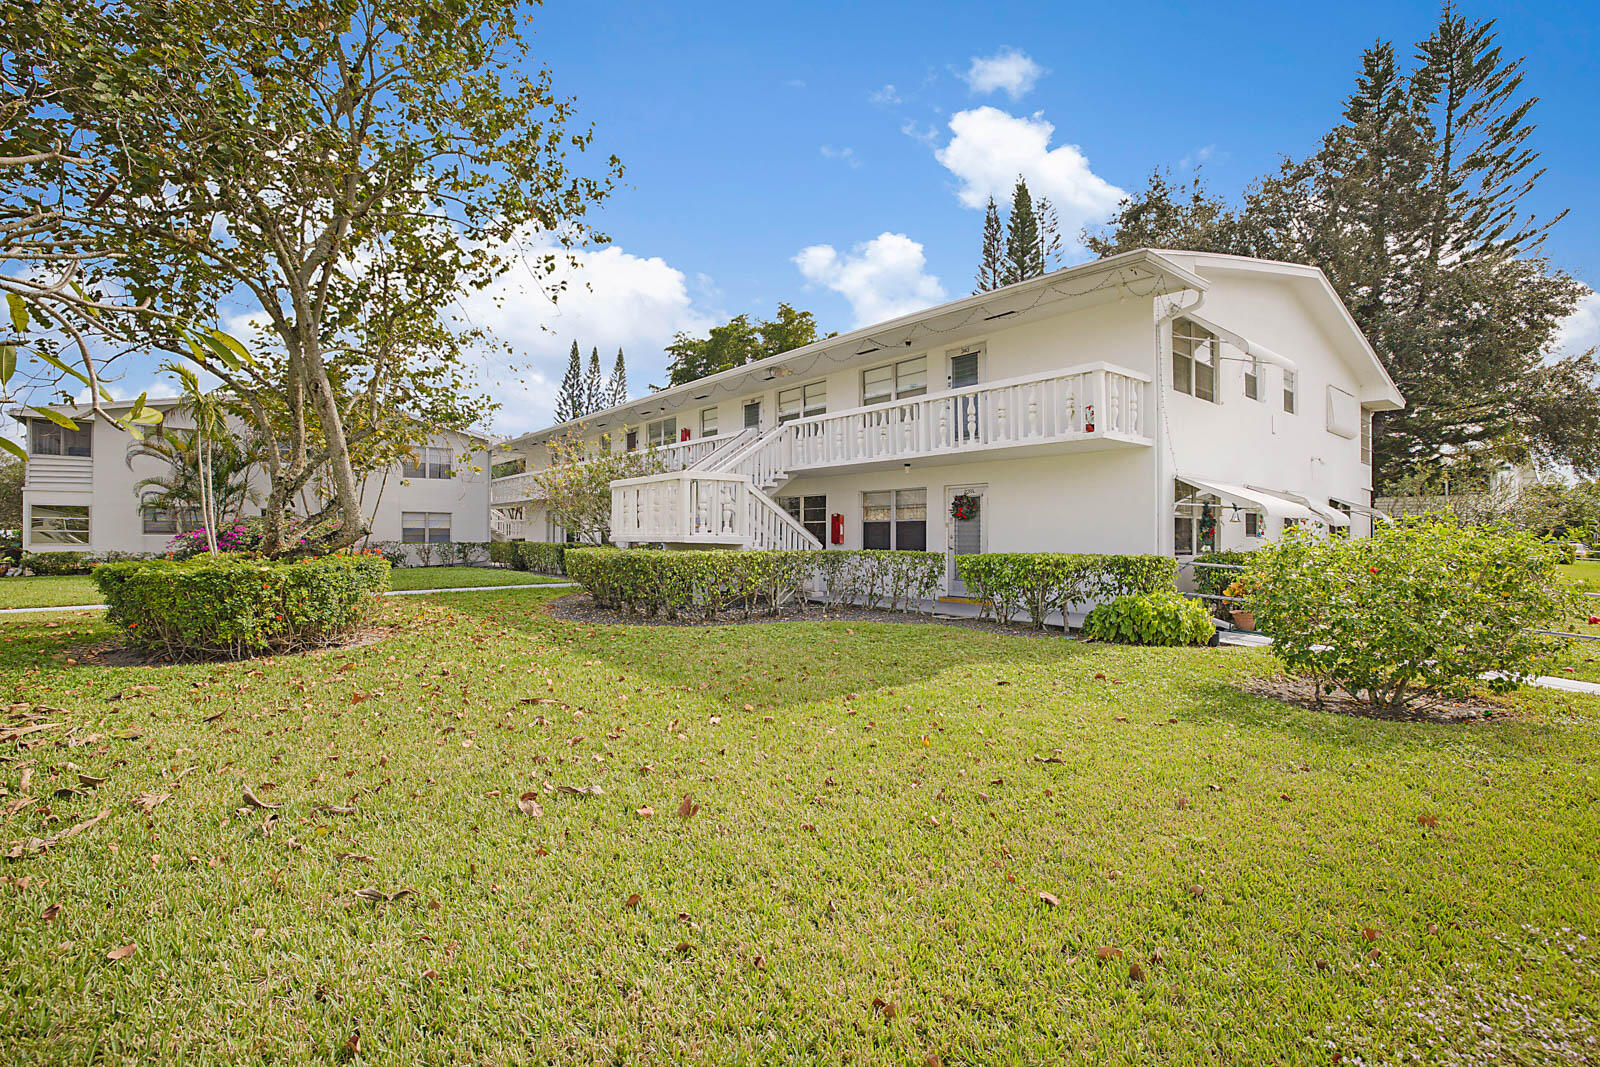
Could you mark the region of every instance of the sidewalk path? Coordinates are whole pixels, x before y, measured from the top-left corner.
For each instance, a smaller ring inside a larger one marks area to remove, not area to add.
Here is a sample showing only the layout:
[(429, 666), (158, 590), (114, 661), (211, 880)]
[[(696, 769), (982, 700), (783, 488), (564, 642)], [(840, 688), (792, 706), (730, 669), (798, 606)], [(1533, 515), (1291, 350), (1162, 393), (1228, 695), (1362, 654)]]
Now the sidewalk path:
[[(574, 588), (578, 584), (571, 582), (551, 582), (484, 586), (438, 588), (407, 590), (390, 590), (382, 595), (389, 596), (426, 595), (433, 594), (543, 588)], [(105, 604), (81, 604), (75, 605), (0, 608), (0, 615), (30, 613), (104, 610)]]

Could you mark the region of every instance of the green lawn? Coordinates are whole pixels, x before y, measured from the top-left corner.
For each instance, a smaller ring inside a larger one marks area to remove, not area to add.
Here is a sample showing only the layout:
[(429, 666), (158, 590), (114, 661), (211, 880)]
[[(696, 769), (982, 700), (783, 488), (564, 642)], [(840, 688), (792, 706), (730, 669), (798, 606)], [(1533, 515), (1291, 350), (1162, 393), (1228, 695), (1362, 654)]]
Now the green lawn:
[[(101, 603), (99, 595), (88, 576), (62, 576), (55, 577), (0, 578), (0, 607), (41, 607)], [(544, 583), (563, 580), (517, 571), (468, 567), (449, 566), (442, 567), (394, 569), (391, 574), (392, 589), (401, 590), (458, 587), (486, 587), (503, 585)]]
[[(16, 706), (44, 705), (55, 727), (3, 745), (0, 778), (15, 796), (26, 769), (37, 801), (4, 820), (4, 846), (111, 814), (52, 850), (7, 864), (0, 895), (0, 1043), (14, 1063), (136, 1059), (303, 1062), (343, 1058), (356, 1031), (362, 1062), (1043, 1062), (1210, 1063), (1571, 1062), (1600, 1059), (1593, 1009), (1600, 991), (1600, 699), (1543, 691), (1513, 695), (1500, 718), (1468, 725), (1395, 724), (1306, 711), (1239, 694), (1229, 682), (1271, 669), (1261, 651), (1125, 649), (931, 626), (801, 623), (715, 628), (607, 627), (556, 622), (538, 611), (552, 593), (529, 590), (386, 601), (404, 631), (363, 649), (224, 665), (90, 668), (65, 663), (109, 632), (99, 620), (24, 615), (0, 621), (0, 680)], [(275, 823), (240, 805), (244, 786), (277, 808)], [(147, 817), (131, 801), (143, 792), (173, 794)], [(415, 891), (386, 904), (357, 897), (361, 889)], [(516, 810), (522, 793), (536, 793), (542, 815)]]

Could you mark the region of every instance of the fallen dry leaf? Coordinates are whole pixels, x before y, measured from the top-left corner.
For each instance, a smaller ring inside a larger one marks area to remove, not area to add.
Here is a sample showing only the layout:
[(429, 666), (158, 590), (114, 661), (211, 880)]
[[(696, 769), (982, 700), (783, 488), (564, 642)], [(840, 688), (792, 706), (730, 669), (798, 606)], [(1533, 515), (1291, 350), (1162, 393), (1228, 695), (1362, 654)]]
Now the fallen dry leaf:
[(872, 1002), (872, 1007), (887, 1019), (892, 1019), (898, 1016), (898, 1010), (897, 1006), (894, 1002), (884, 1000), (881, 998), (875, 998)]
[(79, 783), (87, 788), (97, 788), (105, 783), (108, 779), (104, 777), (98, 777), (79, 772), (78, 777)]
[(686, 819), (691, 817), (697, 813), (700, 809), (700, 805), (692, 801), (691, 796), (685, 793), (677, 810), (680, 817)]
[(1129, 967), (1129, 980), (1136, 982), (1141, 982), (1145, 979), (1145, 974), (1143, 969), (1137, 961), (1132, 961)]
[(647, 806), (636, 809), (636, 813), (639, 817), (646, 818), (653, 817), (655, 813), (652, 807)]
[(1098, 959), (1104, 960), (1114, 958), (1121, 958), (1124, 954), (1120, 948), (1113, 946), (1100, 946), (1096, 948), (1096, 955)]
[(63, 908), (61, 902), (55, 902), (44, 908), (40, 915), (41, 920), (45, 922), (52, 922), (57, 918)]
[(119, 961), (129, 957), (136, 951), (137, 947), (136, 943), (130, 943), (114, 948), (106, 954), (106, 959), (112, 961)]
[(262, 809), (274, 809), (278, 808), (282, 805), (278, 803), (271, 803), (260, 800), (248, 786), (244, 786), (242, 792), (243, 800), (246, 805), (253, 808)]
[(137, 795), (132, 802), (147, 814), (151, 814), (156, 807), (171, 797), (171, 793), (160, 793), (144, 792)]
[(641, 901), (641, 896), (637, 893), (633, 893), (626, 899), (625, 906), (629, 908), (637, 908)]
[(526, 816), (537, 817), (542, 816), (544, 810), (537, 800), (538, 794), (533, 791), (523, 793), (516, 802), (517, 810)]
[(1418, 825), (1428, 828), (1436, 827), (1438, 820), (1437, 816), (1424, 814), (1417, 816)]
[(404, 888), (388, 893), (378, 889), (364, 888), (355, 890), (353, 895), (358, 898), (372, 902), (388, 903), (396, 901), (408, 896), (413, 896), (417, 895), (415, 890)]
[(1045, 904), (1050, 907), (1059, 907), (1061, 903), (1060, 899), (1053, 894), (1041, 891), (1038, 895), (1039, 899)]
[(1194, 884), (1188, 887), (1188, 893), (1196, 899), (1205, 897), (1205, 891), (1204, 887), (1198, 884)]

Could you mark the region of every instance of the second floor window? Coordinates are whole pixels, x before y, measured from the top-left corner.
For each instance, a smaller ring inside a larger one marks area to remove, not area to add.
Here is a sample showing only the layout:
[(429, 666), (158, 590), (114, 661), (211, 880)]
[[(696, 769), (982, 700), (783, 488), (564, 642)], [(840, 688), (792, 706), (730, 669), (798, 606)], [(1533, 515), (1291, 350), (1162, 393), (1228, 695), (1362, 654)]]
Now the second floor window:
[(718, 408), (709, 406), (701, 411), (700, 420), (702, 437), (716, 436), (718, 432)]
[(1362, 464), (1368, 466), (1372, 466), (1373, 438), (1373, 413), (1369, 410), (1363, 410), (1360, 415), (1360, 460)]
[(747, 429), (760, 429), (760, 415), (761, 405), (759, 399), (746, 402), (743, 406), (743, 427)]
[(1263, 369), (1259, 360), (1251, 359), (1244, 365), (1244, 394), (1248, 399), (1259, 400), (1263, 399), (1261, 384)]
[(778, 393), (778, 420), (779, 424), (805, 417), (823, 414), (826, 410), (826, 382), (820, 381), (783, 390)]
[(1293, 414), (1297, 411), (1297, 399), (1298, 377), (1297, 371), (1285, 368), (1283, 384), (1283, 411)]
[(653, 421), (647, 424), (647, 440), (649, 445), (653, 447), (661, 447), (677, 442), (677, 425), (675, 417), (665, 419)]
[(920, 356), (869, 369), (863, 372), (863, 406), (867, 406), (924, 395), (927, 391), (927, 356)]
[(1214, 334), (1188, 319), (1180, 318), (1174, 322), (1172, 330), (1172, 357), (1173, 387), (1176, 392), (1187, 394), (1206, 401), (1215, 402), (1215, 375), (1217, 339)]
[(449, 478), (453, 476), (453, 458), (450, 448), (428, 446), (417, 449), (402, 461), (402, 476), (406, 478)]
[(91, 456), (91, 424), (82, 421), (76, 431), (42, 419), (31, 420), (30, 431), (30, 452), (35, 455), (85, 457)]

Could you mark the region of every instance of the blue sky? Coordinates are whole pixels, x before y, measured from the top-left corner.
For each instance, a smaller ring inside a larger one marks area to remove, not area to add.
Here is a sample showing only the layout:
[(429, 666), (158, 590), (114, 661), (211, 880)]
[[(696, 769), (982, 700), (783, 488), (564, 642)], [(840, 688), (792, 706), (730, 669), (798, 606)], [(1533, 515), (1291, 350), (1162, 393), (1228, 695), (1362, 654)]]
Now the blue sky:
[[(1355, 3), (1290, 9), (1282, 4), (1201, 5), (1148, 2), (1134, 5), (898, 4), (552, 4), (536, 14), (535, 52), (628, 169), (626, 184), (599, 217), (615, 246), (584, 273), (593, 289), (553, 315), (533, 302), (496, 326), (534, 361), (530, 391), (497, 384), (504, 430), (540, 422), (550, 405), (538, 378), (558, 379), (564, 350), (574, 337), (606, 358), (625, 343), (634, 391), (662, 378), (659, 347), (674, 327), (692, 328), (740, 312), (767, 313), (781, 299), (813, 311), (829, 330), (970, 292), (984, 194), (1025, 168), (1035, 189), (1052, 189), (1069, 235), (1104, 216), (1117, 191), (1137, 188), (1155, 165), (1183, 174), (1198, 163), (1215, 190), (1233, 192), (1287, 155), (1307, 153), (1332, 122), (1352, 85), (1360, 51), (1381, 36), (1409, 50), (1438, 18), (1435, 3)], [(1547, 245), (1554, 260), (1593, 286), (1600, 278), (1600, 154), (1593, 108), (1600, 82), (1591, 59), (1600, 41), (1600, 14), (1591, 4), (1475, 4), (1467, 15), (1494, 18), (1507, 53), (1528, 56), (1526, 89), (1537, 97), (1538, 146), (1549, 172), (1532, 201), (1541, 213), (1572, 208)], [(1593, 303), (1575, 341), (1596, 332)]]
[[(624, 186), (596, 219), (614, 243), (586, 254), (581, 287), (553, 308), (514, 272), (494, 290), (463, 302), (467, 315), (513, 346), (517, 360), (487, 357), (480, 377), (502, 407), (491, 428), (509, 434), (547, 425), (570, 341), (600, 349), (607, 368), (619, 344), (626, 349), (634, 395), (664, 378), (662, 347), (678, 329), (698, 332), (739, 312), (769, 314), (780, 299), (815, 312), (823, 329), (840, 330), (970, 292), (985, 193), (1008, 190), (1018, 170), (1059, 203), (1067, 238), (1107, 215), (1120, 191), (1139, 188), (1153, 166), (1171, 167), (1181, 178), (1198, 164), (1214, 189), (1232, 194), (1286, 155), (1306, 154), (1333, 122), (1354, 81), (1360, 51), (1379, 37), (1395, 40), (1404, 56), (1438, 19), (1434, 2), (1350, 3), (1293, 9), (1283, 4), (942, 4), (552, 3), (534, 11), (534, 52), (598, 132), (598, 152), (619, 154), (628, 169)], [(1553, 260), (1592, 286), (1600, 284), (1600, 149), (1594, 114), (1600, 83), (1592, 58), (1600, 44), (1600, 11), (1593, 4), (1479, 4), (1466, 8), (1469, 17), (1494, 17), (1506, 52), (1527, 57), (1526, 90), (1539, 97), (1537, 147), (1549, 172), (1531, 201), (1540, 213), (1572, 209), (1547, 244)], [(1569, 345), (1600, 343), (1600, 297), (1572, 319)], [(170, 391), (135, 371), (117, 391)]]

